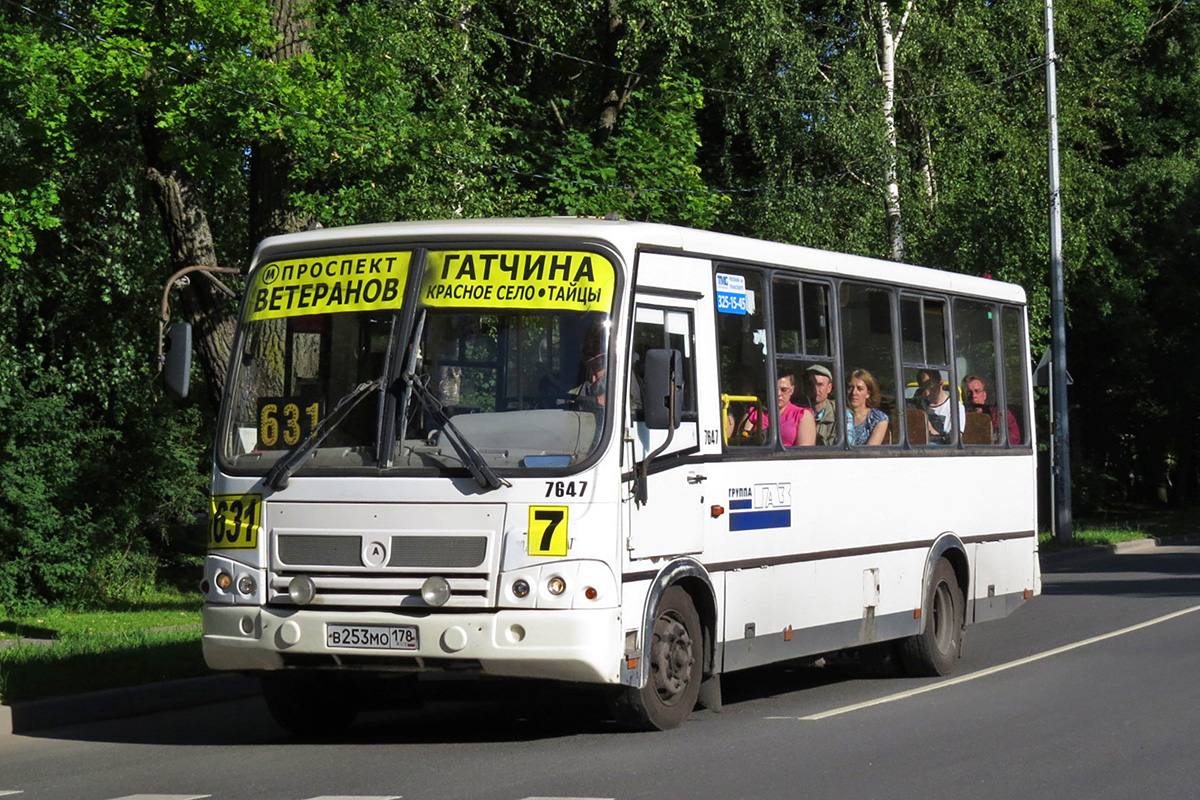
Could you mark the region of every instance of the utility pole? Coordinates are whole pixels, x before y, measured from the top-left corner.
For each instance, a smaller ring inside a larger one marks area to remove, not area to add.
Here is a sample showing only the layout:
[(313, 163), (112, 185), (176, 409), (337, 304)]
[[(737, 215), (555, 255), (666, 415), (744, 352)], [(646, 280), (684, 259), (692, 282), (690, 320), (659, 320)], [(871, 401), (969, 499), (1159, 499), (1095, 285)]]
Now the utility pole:
[(1057, 54), (1054, 41), (1053, 0), (1045, 0), (1046, 78), (1047, 111), (1049, 130), (1050, 255), (1052, 332), (1050, 373), (1052, 408), (1052, 457), (1054, 517), (1054, 534), (1059, 543), (1070, 543), (1073, 538), (1070, 456), (1069, 413), (1067, 378), (1065, 310), (1062, 252), (1062, 222), (1059, 168), (1056, 75)]

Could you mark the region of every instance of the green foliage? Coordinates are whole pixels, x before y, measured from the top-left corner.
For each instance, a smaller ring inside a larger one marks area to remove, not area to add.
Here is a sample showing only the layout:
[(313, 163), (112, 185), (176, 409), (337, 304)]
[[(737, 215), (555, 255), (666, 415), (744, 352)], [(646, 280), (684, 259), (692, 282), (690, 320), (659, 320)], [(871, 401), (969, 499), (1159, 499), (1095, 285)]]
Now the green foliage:
[[(203, 509), (213, 408), (199, 402), (174, 410), (162, 401), (152, 365), (162, 285), (178, 255), (147, 179), (147, 164), (178, 170), (189, 179), (223, 265), (240, 265), (254, 246), (251, 219), (265, 211), (334, 225), (396, 219), (617, 212), (627, 218), (679, 223), (864, 254), (884, 255), (883, 164), (896, 159), (908, 258), (932, 266), (1015, 281), (1027, 287), (1036, 358), (1049, 339), (1042, 7), (1035, 3), (918, 2), (897, 57), (897, 149), (887, 149), (871, 4), (819, 0), (568, 2), (304, 2), (294, 30), (279, 31), (262, 0), (91, 0), (0, 7), (0, 604), (105, 603), (142, 596), (151, 584), (150, 566), (185, 575), (203, 554), (195, 513)], [(1197, 371), (1183, 369), (1200, 334), (1193, 266), (1200, 244), (1200, 11), (1190, 4), (1085, 0), (1058, 11), (1059, 98), (1068, 295), (1085, 502), (1156, 492), (1163, 481), (1175, 481), (1174, 497), (1195, 490), (1200, 427), (1186, 400), (1200, 391)], [(282, 165), (279, 196), (268, 194), (257, 181), (263, 160)]]

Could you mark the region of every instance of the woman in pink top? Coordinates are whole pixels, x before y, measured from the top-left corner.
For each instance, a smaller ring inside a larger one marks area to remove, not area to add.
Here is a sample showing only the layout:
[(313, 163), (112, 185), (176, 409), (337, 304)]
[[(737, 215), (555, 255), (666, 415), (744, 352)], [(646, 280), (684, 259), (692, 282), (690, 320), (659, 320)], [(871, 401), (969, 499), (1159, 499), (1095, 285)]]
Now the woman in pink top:
[[(795, 382), (792, 374), (781, 374), (777, 382), (777, 399), (780, 422), (780, 436), (784, 447), (815, 445), (816, 435), (815, 420), (811, 408), (795, 405), (791, 401), (795, 391)], [(738, 430), (747, 433), (769, 428), (769, 418), (764, 415), (760, 425), (757, 408), (752, 408)]]

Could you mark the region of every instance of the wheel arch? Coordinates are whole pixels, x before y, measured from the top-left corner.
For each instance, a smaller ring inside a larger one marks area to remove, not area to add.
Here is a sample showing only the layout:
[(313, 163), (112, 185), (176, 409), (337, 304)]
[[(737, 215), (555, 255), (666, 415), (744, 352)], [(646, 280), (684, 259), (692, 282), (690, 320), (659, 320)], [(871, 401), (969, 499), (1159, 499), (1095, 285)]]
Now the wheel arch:
[[(922, 619), (921, 628), (923, 632), (929, 611), (923, 607), (928, 596), (934, 570), (941, 559), (946, 559), (953, 569), (959, 586), (962, 591), (964, 600), (969, 608), (970, 604), (970, 563), (966, 547), (961, 538), (951, 532), (943, 532), (934, 542), (928, 553), (923, 573), (921, 601), (922, 605)], [(970, 616), (964, 612), (964, 625)]]
[(691, 558), (679, 558), (664, 566), (656, 575), (647, 594), (641, 619), (641, 658), (639, 664), (638, 686), (643, 685), (646, 679), (646, 665), (649, 659), (650, 633), (653, 629), (654, 617), (660, 601), (668, 588), (677, 584), (689, 595), (697, 611), (703, 635), (703, 651), (702, 674), (707, 677), (716, 671), (717, 608), (716, 595), (710, 575), (703, 565)]

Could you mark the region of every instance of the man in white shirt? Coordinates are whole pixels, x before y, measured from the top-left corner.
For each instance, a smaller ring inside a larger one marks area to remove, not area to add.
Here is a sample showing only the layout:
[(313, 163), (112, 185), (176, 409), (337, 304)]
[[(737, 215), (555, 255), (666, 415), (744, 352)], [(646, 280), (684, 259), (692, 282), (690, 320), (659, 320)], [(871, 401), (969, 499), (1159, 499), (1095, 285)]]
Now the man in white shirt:
[(928, 432), (930, 444), (947, 444), (953, 442), (953, 432), (950, 415), (952, 405), (957, 407), (959, 431), (966, 427), (965, 408), (960, 404), (954, 404), (950, 395), (945, 391), (939, 370), (933, 369), (921, 370), (919, 388), (925, 399), (925, 407), (929, 428)]

